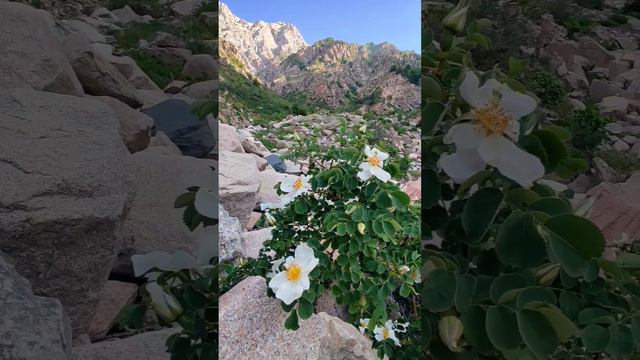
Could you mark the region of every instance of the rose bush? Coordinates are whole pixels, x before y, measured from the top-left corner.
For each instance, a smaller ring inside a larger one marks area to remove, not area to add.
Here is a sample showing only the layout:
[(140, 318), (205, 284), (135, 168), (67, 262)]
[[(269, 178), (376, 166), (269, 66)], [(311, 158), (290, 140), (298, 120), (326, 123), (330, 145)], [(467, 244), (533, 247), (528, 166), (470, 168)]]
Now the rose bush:
[(419, 204), (411, 203), (408, 195), (401, 191), (396, 180), (403, 176), (401, 169), (402, 160), (393, 158), (396, 151), (383, 143), (369, 144), (374, 132), (366, 127), (353, 130), (343, 118), (334, 146), (321, 148), (313, 137), (300, 140), (291, 152), (311, 159), (308, 174), (292, 178), (277, 186), (281, 202), (267, 205), (269, 216), (274, 227), (271, 239), (266, 241), (258, 259), (244, 261), (242, 268), (226, 267), (226, 281), (238, 282), (241, 278), (238, 273), (244, 271), (243, 275), (260, 275), (265, 277), (270, 289), (269, 294), (281, 300), (283, 309), (290, 314), (283, 326), (295, 331), (301, 322), (313, 315), (318, 298), (325, 293), (333, 297), (336, 303), (346, 307), (349, 321), (373, 339), (380, 358), (409, 359), (418, 356), (420, 342), (418, 309), (420, 286), (420, 223)]
[(539, 99), (516, 80), (524, 70), (523, 63), (511, 57), (506, 71), (497, 66), (484, 70), (475, 67), (470, 51), (477, 47), (490, 49), (490, 41), (483, 33), (492, 25), (488, 19), (466, 22), (467, 2), (461, 2), (445, 20), (439, 37), (425, 24), (423, 36), (423, 167), (422, 232), (428, 244), (422, 254), (422, 314), (423, 356), (436, 359), (528, 359), (629, 358), (640, 349), (640, 286), (630, 263), (628, 254), (619, 254), (617, 262), (603, 258), (604, 238), (596, 226), (582, 216), (586, 209), (574, 209), (571, 204), (572, 193), (561, 184), (544, 179), (549, 174), (568, 178), (587, 169), (584, 160), (571, 157), (569, 149), (570, 132), (546, 119)]

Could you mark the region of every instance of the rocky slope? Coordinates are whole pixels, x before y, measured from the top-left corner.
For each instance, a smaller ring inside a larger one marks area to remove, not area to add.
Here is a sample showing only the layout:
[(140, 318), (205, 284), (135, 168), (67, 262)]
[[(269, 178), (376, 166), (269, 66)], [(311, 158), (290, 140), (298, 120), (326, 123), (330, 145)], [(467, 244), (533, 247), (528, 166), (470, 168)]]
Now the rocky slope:
[(383, 113), (397, 109), (405, 111), (415, 110), (420, 106), (419, 75), (419, 56), (411, 52), (402, 52), (390, 43), (358, 45), (328, 38), (308, 46), (295, 26), (279, 22), (270, 24), (264, 22), (250, 23), (234, 15), (226, 5), (221, 4), (220, 11), (221, 55), (222, 62), (248, 77), (254, 77), (281, 95), (299, 97), (310, 103), (334, 109), (338, 108)]
[(226, 4), (220, 2), (219, 17), (219, 26), (221, 39), (235, 49), (235, 54), (249, 73), (266, 82), (274, 76), (274, 71), (280, 62), (291, 54), (296, 52), (308, 46), (299, 31), (294, 25), (281, 22), (271, 23), (260, 21), (253, 23), (241, 19), (233, 14)]

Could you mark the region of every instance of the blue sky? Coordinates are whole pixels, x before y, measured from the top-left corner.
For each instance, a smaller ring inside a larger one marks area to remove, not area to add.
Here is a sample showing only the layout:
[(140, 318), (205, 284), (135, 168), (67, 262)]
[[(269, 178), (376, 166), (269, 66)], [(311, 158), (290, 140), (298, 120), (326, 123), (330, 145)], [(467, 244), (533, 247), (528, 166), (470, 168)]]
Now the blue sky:
[(386, 41), (392, 43), (402, 50), (411, 50), (420, 53), (420, 10), (421, 4), (420, 0), (223, 0), (235, 15), (250, 22), (256, 22), (260, 20), (271, 22), (283, 21), (296, 25), (307, 42), (311, 44), (319, 40), (329, 37), (339, 40), (363, 44), (368, 42), (379, 43)]

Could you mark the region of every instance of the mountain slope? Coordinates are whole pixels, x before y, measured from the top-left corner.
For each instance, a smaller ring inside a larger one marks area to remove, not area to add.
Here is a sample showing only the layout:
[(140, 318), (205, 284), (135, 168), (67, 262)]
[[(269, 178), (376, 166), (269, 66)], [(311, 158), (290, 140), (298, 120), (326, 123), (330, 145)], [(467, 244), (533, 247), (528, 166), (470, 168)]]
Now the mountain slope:
[(294, 25), (281, 22), (273, 23), (267, 23), (263, 21), (252, 23), (239, 18), (232, 13), (226, 4), (220, 2), (219, 18), (220, 40), (230, 44), (236, 51), (235, 56), (242, 61), (248, 72), (262, 81), (267, 83), (274, 76), (273, 72), (281, 61), (293, 53), (308, 46), (299, 31)]

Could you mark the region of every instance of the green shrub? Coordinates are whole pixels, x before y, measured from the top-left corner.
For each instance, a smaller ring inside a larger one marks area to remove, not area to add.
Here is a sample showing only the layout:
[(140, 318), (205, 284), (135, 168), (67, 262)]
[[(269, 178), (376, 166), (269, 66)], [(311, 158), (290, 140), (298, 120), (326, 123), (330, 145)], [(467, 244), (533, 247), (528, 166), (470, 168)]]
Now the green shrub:
[(522, 82), (539, 97), (544, 107), (554, 108), (562, 103), (567, 93), (567, 87), (563, 81), (550, 72), (539, 66), (537, 66), (524, 73)]
[(607, 139), (608, 135), (605, 126), (609, 121), (609, 119), (600, 114), (594, 107), (589, 107), (584, 110), (577, 110), (570, 114), (566, 121), (570, 132), (571, 132), (572, 144), (575, 148), (587, 154), (591, 154)]
[(640, 170), (640, 157), (632, 153), (616, 151), (614, 150), (608, 150), (604, 151), (601, 151), (596, 154), (603, 160), (619, 175), (628, 175)]
[(177, 34), (179, 32), (177, 28), (169, 24), (157, 20), (146, 23), (141, 23), (132, 25), (121, 31), (115, 33), (117, 44), (120, 48), (127, 49), (133, 49), (138, 47), (139, 40), (146, 40), (150, 42), (157, 32), (161, 31), (173, 34)]
[(602, 8), (604, 4), (604, 0), (576, 0), (576, 1), (578, 5), (586, 8), (595, 9), (602, 9)]
[(182, 75), (182, 66), (172, 65), (167, 64), (154, 57), (142, 53), (136, 50), (133, 50), (128, 53), (136, 62), (140, 69), (144, 71), (155, 84), (162, 88), (163, 88), (170, 82), (174, 80), (189, 80)]

